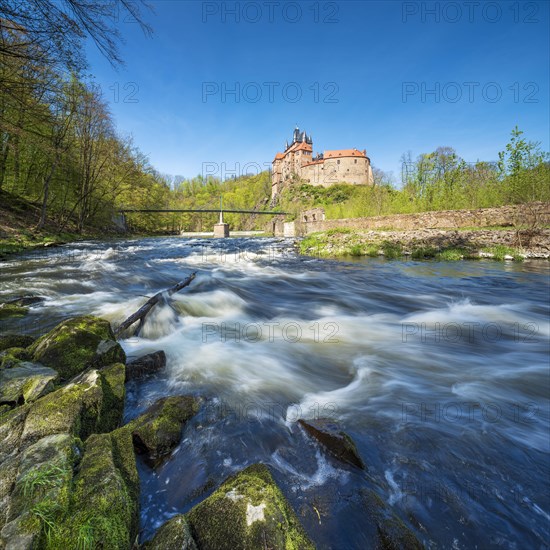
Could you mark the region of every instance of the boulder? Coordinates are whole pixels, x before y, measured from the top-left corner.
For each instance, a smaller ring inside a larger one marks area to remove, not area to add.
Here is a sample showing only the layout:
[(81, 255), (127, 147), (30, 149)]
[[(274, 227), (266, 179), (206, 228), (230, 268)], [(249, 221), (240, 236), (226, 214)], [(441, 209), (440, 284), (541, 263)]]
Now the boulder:
[(0, 337), (0, 351), (3, 351), (9, 348), (25, 348), (29, 346), (34, 342), (34, 338), (27, 335), (11, 334), (6, 334)]
[(45, 301), (44, 297), (30, 295), (22, 296), (8, 300), (6, 304), (13, 305), (23, 307), (36, 304), (41, 303)]
[(84, 316), (70, 319), (62, 322), (47, 334), (41, 337), (28, 348), (34, 362), (39, 362), (56, 370), (62, 380), (67, 380), (91, 366), (98, 367), (114, 363), (125, 363), (126, 358), (121, 346), (117, 343), (108, 321), (90, 316)]
[(139, 522), (139, 480), (132, 443), (131, 436), (126, 430), (120, 429), (108, 434), (94, 434), (87, 439), (78, 472), (74, 479), (69, 509), (56, 523), (56, 528), (50, 538), (49, 548), (102, 548), (116, 550), (127, 550), (133, 547), (138, 532)]
[[(59, 434), (43, 438), (29, 447), (17, 457), (16, 475), (11, 492), (3, 501), (5, 515), (0, 523), (0, 546), (14, 549), (44, 547), (44, 535), (50, 535), (57, 518), (67, 512), (74, 468), (79, 459), (80, 449), (78, 440), (66, 434)], [(5, 467), (3, 463), (0, 472)]]
[(197, 547), (192, 537), (188, 523), (184, 515), (178, 514), (163, 524), (159, 529), (152, 540), (141, 546), (142, 550), (197, 550)]
[(367, 514), (368, 523), (376, 525), (378, 544), (379, 547), (385, 550), (423, 550), (423, 546), (419, 541), (415, 535), (381, 498), (378, 494), (371, 490), (367, 489), (361, 489), (361, 496), (363, 505)]
[(134, 380), (139, 380), (144, 378), (148, 375), (156, 373), (163, 369), (166, 365), (166, 356), (164, 351), (160, 350), (143, 356), (133, 361), (129, 362), (126, 366), (126, 377), (127, 381)]
[(124, 365), (120, 363), (99, 369), (89, 369), (76, 377), (67, 385), (43, 397), (31, 405), (25, 420), (20, 443), (24, 447), (47, 435), (62, 433), (70, 433), (84, 440), (91, 434), (111, 431), (120, 425), (124, 404)]
[(11, 368), (0, 370), (0, 404), (6, 403), (15, 405), (34, 401), (53, 390), (53, 383), (58, 376), (56, 371), (42, 365), (26, 362), (20, 362)]
[(274, 550), (293, 549), (298, 550), (314, 548), (293, 511), (273, 479), (267, 467), (262, 464), (254, 464), (226, 480), (212, 495), (194, 507), (187, 515), (193, 538), (201, 550), (233, 550), (237, 548), (268, 548)]
[(186, 422), (198, 412), (200, 400), (191, 396), (171, 396), (157, 401), (143, 414), (124, 427), (131, 433), (136, 452), (143, 454), (149, 463), (154, 464), (170, 453), (175, 446), (180, 442), (183, 428)]
[(298, 423), (306, 432), (318, 441), (335, 457), (341, 461), (364, 470), (365, 466), (351, 437), (341, 429), (334, 421), (327, 419), (312, 420), (308, 421), (300, 419)]
[(3, 319), (13, 317), (21, 317), (25, 316), (28, 312), (28, 308), (20, 306), (13, 304), (4, 303), (0, 305), (0, 319)]
[(26, 349), (22, 348), (12, 347), (0, 352), (0, 370), (10, 368), (17, 365), (23, 361), (27, 361), (30, 360), (30, 355)]

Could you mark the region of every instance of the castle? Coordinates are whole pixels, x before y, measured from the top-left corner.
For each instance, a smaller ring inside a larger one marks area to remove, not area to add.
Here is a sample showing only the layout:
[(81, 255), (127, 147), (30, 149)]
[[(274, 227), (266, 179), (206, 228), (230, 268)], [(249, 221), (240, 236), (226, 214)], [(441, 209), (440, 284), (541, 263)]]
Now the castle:
[(286, 142), (284, 153), (277, 153), (272, 164), (272, 198), (279, 194), (287, 182), (296, 177), (307, 182), (312, 185), (328, 187), (336, 183), (344, 182), (359, 185), (373, 184), (373, 175), (370, 160), (366, 155), (366, 150), (360, 151), (356, 149), (328, 150), (314, 157), (312, 151), (313, 139), (297, 127), (294, 129), (292, 144)]

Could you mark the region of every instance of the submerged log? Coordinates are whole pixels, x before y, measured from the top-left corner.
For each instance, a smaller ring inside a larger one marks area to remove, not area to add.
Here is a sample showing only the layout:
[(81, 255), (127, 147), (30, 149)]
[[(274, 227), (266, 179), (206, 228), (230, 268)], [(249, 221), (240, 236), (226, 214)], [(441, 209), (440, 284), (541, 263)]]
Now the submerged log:
[(196, 273), (192, 273), (187, 279), (178, 283), (172, 287), (164, 291), (162, 291), (156, 294), (151, 298), (140, 308), (117, 327), (114, 332), (116, 337), (118, 338), (122, 332), (138, 321), (142, 323), (147, 315), (157, 303), (163, 300), (166, 295), (169, 296), (180, 291), (191, 283), (196, 276)]

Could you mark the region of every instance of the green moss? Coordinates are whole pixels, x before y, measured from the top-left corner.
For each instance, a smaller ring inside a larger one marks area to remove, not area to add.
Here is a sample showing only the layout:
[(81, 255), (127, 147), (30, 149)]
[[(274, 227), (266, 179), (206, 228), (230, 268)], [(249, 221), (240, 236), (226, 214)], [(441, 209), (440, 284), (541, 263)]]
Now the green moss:
[(163, 524), (157, 532), (152, 540), (140, 547), (144, 550), (198, 550), (192, 537), (188, 523), (184, 515), (178, 514)]
[(136, 538), (139, 518), (138, 513), (139, 483), (130, 434), (122, 430), (118, 430), (112, 434), (94, 434), (88, 439), (78, 474), (75, 479), (68, 512), (59, 522), (58, 528), (47, 545), (47, 549), (74, 548), (98, 548), (127, 550), (131, 548)]
[(12, 304), (8, 304), (4, 303), (5, 304), (0, 304), (0, 319), (3, 319), (13, 317), (21, 317), (25, 316), (28, 312), (28, 308)]
[(124, 399), (124, 365), (118, 364), (100, 370), (90, 369), (77, 377), (69, 384), (51, 393), (34, 403), (26, 419), (23, 437), (23, 442), (30, 442), (35, 441), (46, 435), (58, 433), (71, 433), (84, 440), (92, 433), (108, 432), (119, 426), (121, 422)]
[(352, 256), (358, 257), (363, 255), (363, 249), (361, 245), (359, 244), (358, 244), (351, 246), (351, 248), (349, 250), (349, 254)]
[[(68, 379), (84, 370), (88, 366), (101, 366), (117, 362), (125, 363), (125, 355), (121, 347), (115, 343), (115, 338), (108, 321), (90, 316), (85, 316), (70, 319), (61, 323), (29, 347), (29, 351), (33, 356), (34, 361), (40, 362), (57, 370), (62, 379)], [(109, 341), (115, 345), (106, 345)]]
[(24, 335), (14, 334), (7, 334), (0, 337), (0, 351), (6, 350), (10, 348), (25, 348), (31, 345), (35, 341), (32, 337)]
[(267, 548), (291, 550), (313, 549), (313, 545), (304, 531), (295, 514), (274, 481), (267, 467), (262, 464), (255, 464), (228, 479), (212, 495), (192, 509), (187, 515), (193, 536), (199, 548), (223, 550)]
[(199, 402), (196, 398), (189, 396), (172, 396), (159, 400), (142, 415), (128, 424), (123, 428), (131, 432), (136, 450), (141, 453), (145, 453), (148, 459), (154, 463), (169, 453), (180, 442), (183, 425), (198, 412)]

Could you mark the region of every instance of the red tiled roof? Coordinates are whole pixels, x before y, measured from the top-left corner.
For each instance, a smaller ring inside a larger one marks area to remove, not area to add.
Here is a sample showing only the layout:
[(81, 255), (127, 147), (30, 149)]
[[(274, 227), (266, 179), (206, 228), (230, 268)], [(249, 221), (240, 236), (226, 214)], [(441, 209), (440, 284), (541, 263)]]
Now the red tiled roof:
[(282, 153), (277, 153), (274, 160), (280, 159), (284, 158), (285, 155)]
[(366, 150), (360, 151), (356, 149), (345, 149), (343, 150), (338, 150), (324, 151), (324, 159), (332, 158), (347, 157), (366, 157)]

